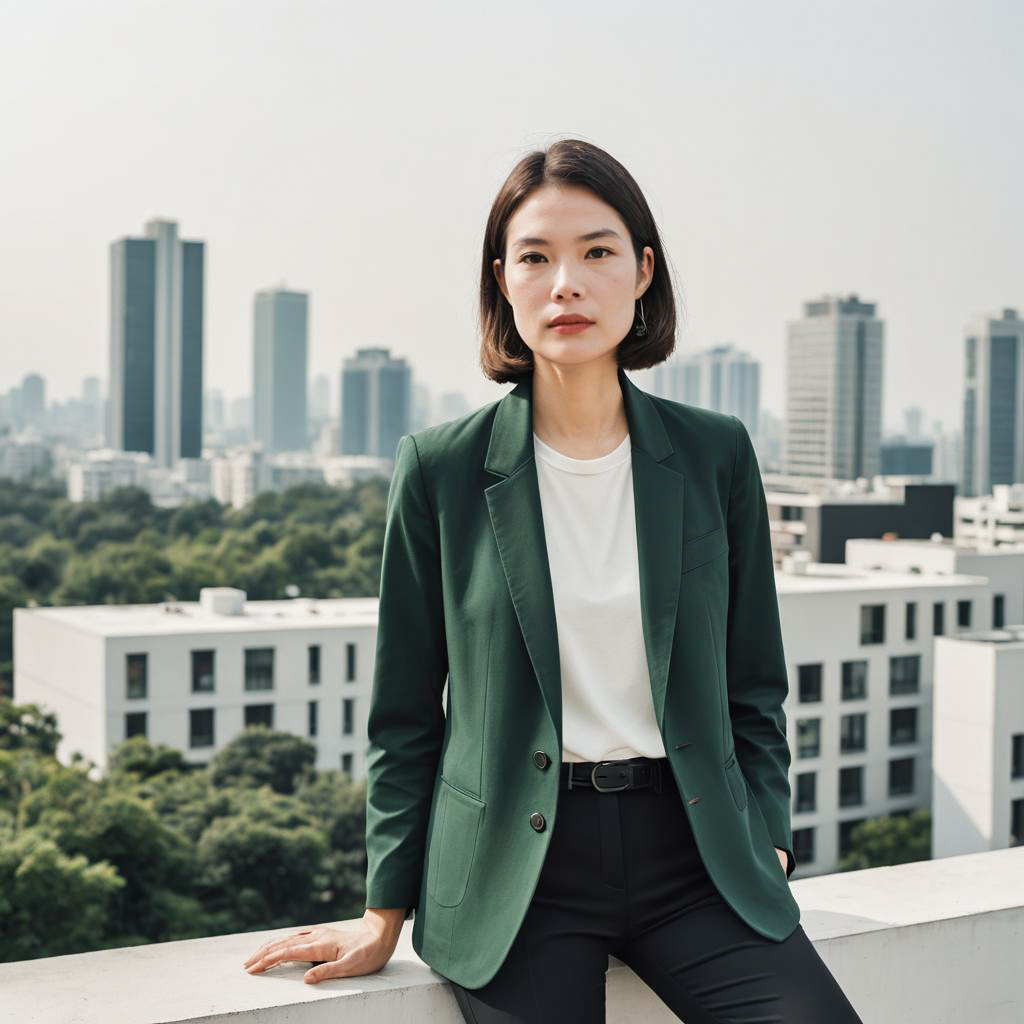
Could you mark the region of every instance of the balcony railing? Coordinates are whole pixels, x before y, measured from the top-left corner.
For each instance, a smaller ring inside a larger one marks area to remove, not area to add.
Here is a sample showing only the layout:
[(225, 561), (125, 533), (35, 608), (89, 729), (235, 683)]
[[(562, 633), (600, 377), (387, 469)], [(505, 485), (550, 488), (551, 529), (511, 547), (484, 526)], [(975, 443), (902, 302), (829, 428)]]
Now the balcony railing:
[[(1010, 849), (796, 880), (790, 884), (801, 907), (801, 924), (866, 1024), (1016, 1024), (1024, 1019), (1021, 950), (1024, 946), (1024, 846)], [(25, 1024), (149, 1024), (184, 1021), (217, 1024), (381, 1024), (392, 1021), (461, 1023), (462, 1018), (446, 980), (422, 963), (412, 950), (410, 919), (392, 961), (376, 974), (306, 984), (301, 979), (309, 964), (280, 965), (261, 975), (248, 975), (241, 965), (261, 943), (288, 930), (244, 933), (0, 964), (0, 1019)], [(607, 1021), (611, 1024), (673, 1022), (676, 1018), (629, 968), (611, 957), (607, 983)]]

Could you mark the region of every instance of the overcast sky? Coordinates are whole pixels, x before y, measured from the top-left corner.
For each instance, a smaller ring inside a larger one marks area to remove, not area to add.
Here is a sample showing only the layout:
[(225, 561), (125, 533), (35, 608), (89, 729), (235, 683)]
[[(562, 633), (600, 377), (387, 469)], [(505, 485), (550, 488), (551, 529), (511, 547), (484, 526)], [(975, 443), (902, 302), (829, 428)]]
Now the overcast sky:
[(177, 220), (182, 237), (207, 242), (205, 382), (232, 395), (249, 393), (252, 293), (279, 283), (310, 293), (311, 372), (337, 376), (343, 358), (361, 345), (384, 345), (410, 360), (417, 378), (433, 389), (461, 388), (475, 407), (508, 390), (485, 379), (477, 367), (476, 302), (483, 225), (496, 189), (521, 154), (561, 137), (580, 136), (608, 149), (636, 176), (658, 220), (685, 304), (680, 350), (732, 342), (762, 360), (763, 405), (782, 413), (784, 330), (807, 299), (841, 291), (875, 302), (886, 325), (885, 424), (897, 428), (909, 403), (951, 427), (960, 423), (963, 326), (970, 315), (1024, 305), (1024, 5), (1014, 0), (807, 0), (611, 3), (606, 1), (369, 3), (236, 0), (26, 0), (0, 13), (0, 211), (0, 392), (36, 370), (58, 400), (79, 392), (83, 376), (107, 374), (109, 243), (160, 217)]

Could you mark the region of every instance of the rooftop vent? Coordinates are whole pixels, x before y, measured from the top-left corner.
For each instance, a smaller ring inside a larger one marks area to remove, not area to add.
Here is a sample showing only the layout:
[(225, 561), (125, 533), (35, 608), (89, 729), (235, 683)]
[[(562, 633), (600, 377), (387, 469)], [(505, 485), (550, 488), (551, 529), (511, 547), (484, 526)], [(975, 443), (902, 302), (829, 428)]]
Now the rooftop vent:
[(207, 588), (200, 589), (199, 603), (202, 610), (210, 615), (233, 616), (243, 616), (245, 612), (246, 592), (240, 589), (225, 587)]

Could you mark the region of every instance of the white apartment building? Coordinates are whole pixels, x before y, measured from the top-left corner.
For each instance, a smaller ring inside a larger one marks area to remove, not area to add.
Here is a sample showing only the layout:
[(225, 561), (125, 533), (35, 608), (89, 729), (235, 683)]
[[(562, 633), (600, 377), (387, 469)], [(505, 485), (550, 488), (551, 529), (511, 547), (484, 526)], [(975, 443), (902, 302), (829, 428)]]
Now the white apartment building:
[(69, 500), (76, 502), (99, 500), (117, 488), (133, 486), (146, 487), (153, 459), (145, 452), (121, 452), (110, 449), (96, 449), (84, 453), (80, 459), (69, 464), (67, 470), (67, 492)]
[(787, 556), (776, 578), (790, 689), (785, 706), (791, 750), (792, 828), (799, 877), (834, 872), (850, 846), (852, 829), (863, 820), (931, 807), (931, 743), (933, 652), (935, 635), (969, 628), (958, 623), (990, 627), (993, 585), (987, 576), (934, 571), (888, 570), (831, 563), (809, 563), (797, 556)]
[(942, 857), (999, 849), (1024, 843), (1024, 626), (1012, 626), (1004, 629), (974, 632), (936, 639), (934, 683), (933, 746), (933, 857)]
[(0, 435), (0, 477), (22, 480), (35, 476), (46, 476), (51, 474), (53, 462), (49, 446), (37, 437), (25, 435), (9, 435)]
[(954, 535), (957, 540), (990, 545), (1024, 545), (1024, 483), (1011, 484), (995, 484), (992, 493), (975, 497), (957, 496), (954, 502)]
[(944, 622), (952, 628), (936, 629), (936, 635), (972, 630), (997, 628), (1024, 622), (1024, 548), (994, 547), (937, 536), (929, 540), (915, 539), (848, 539), (845, 546), (845, 562), (852, 567), (914, 573), (936, 573), (940, 575), (971, 575), (985, 577), (989, 582), (988, 607), (950, 607)]
[(63, 738), (56, 754), (65, 764), (73, 751), (80, 751), (103, 769), (110, 749), (135, 733), (180, 750), (194, 763), (205, 763), (247, 725), (260, 723), (310, 739), (317, 747), (317, 769), (342, 769), (358, 777), (365, 775), (366, 716), (375, 656), (378, 598), (315, 600), (247, 601), (245, 592), (231, 588), (204, 588), (199, 601), (148, 605), (17, 608), (14, 613), (14, 701), (37, 703), (56, 714)]

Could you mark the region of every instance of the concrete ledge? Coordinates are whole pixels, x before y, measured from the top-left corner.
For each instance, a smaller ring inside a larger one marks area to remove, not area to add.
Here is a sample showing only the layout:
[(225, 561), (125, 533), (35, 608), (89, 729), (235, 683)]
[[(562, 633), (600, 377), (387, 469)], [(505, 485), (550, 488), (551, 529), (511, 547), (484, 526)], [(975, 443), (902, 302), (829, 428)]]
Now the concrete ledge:
[[(790, 883), (802, 910), (801, 923), (866, 1024), (961, 1024), (965, 1020), (994, 1024), (1014, 1024), (1024, 1018), (1024, 987), (1021, 983), (1020, 952), (1024, 945), (1024, 847), (796, 880)], [(376, 974), (306, 985), (301, 979), (309, 964), (280, 965), (265, 975), (248, 976), (242, 963), (263, 942), (291, 929), (244, 933), (0, 964), (0, 1003), (4, 1019), (26, 1024), (170, 1024), (174, 1022), (221, 1022), (235, 1024), (373, 1024), (392, 1022), (461, 1024), (462, 1018), (446, 980), (422, 963), (411, 948), (412, 921), (408, 921), (392, 961)], [(630, 969), (612, 957), (608, 975), (608, 1022), (672, 1022), (677, 1019)]]

